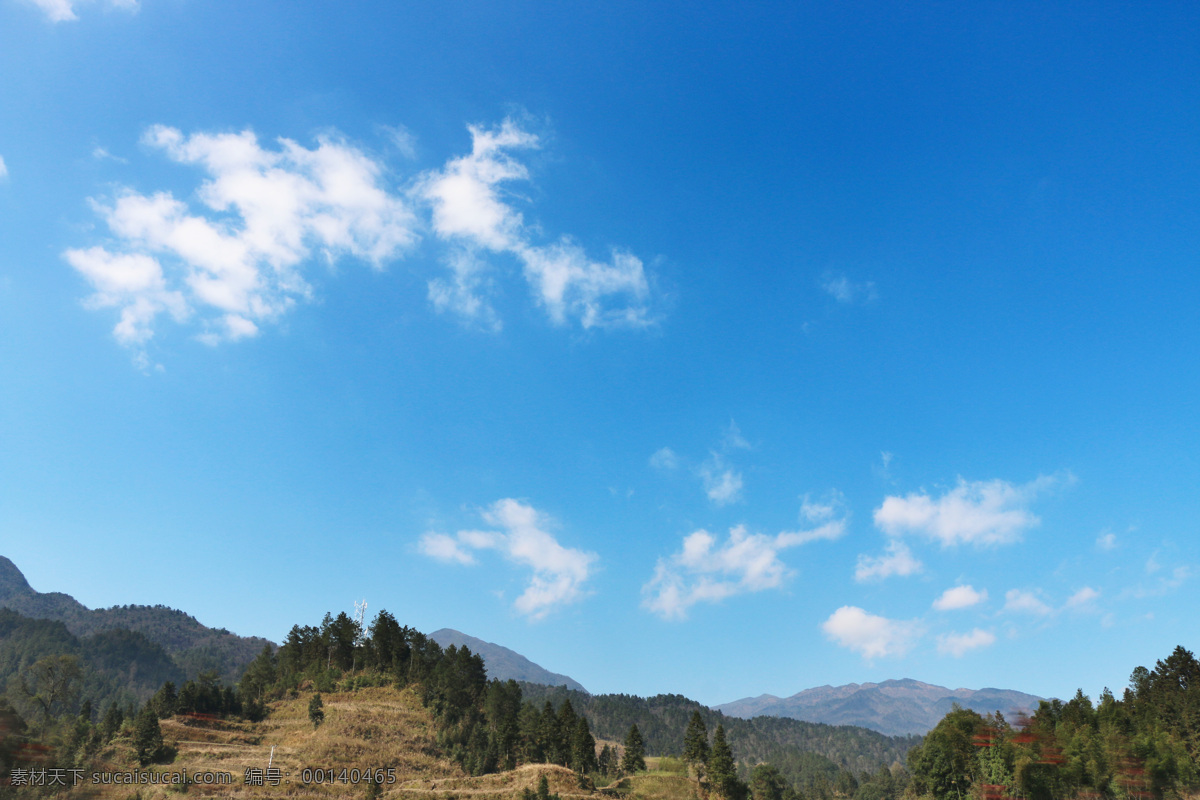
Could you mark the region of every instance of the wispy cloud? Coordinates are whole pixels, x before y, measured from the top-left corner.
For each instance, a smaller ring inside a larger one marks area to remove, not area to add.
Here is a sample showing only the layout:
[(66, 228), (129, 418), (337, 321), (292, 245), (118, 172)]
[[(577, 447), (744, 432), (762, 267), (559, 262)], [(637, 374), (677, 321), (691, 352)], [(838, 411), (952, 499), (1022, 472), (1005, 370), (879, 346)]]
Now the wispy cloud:
[(971, 632), (963, 634), (951, 633), (938, 636), (937, 647), (939, 653), (951, 655), (957, 658), (961, 657), (970, 651), (990, 646), (996, 642), (996, 636), (992, 632), (975, 627)]
[(1030, 614), (1037, 616), (1045, 616), (1053, 613), (1053, 609), (1042, 600), (1032, 591), (1013, 589), (1006, 593), (1006, 601), (1002, 611)]
[(726, 451), (742, 449), (750, 449), (751, 445), (744, 437), (735, 421), (731, 419), (727, 428), (723, 431), (722, 442), (722, 446)]
[(1074, 610), (1081, 610), (1093, 607), (1095, 602), (1100, 596), (1100, 592), (1089, 586), (1085, 586), (1074, 593), (1066, 602), (1064, 608)]
[(888, 535), (895, 536), (914, 533), (948, 546), (966, 543), (978, 545), (1000, 545), (1019, 541), (1025, 531), (1040, 524), (1040, 519), (1027, 508), (1039, 494), (1074, 480), (1069, 472), (1054, 475), (1040, 477), (1026, 484), (1017, 485), (1001, 480), (968, 482), (960, 478), (956, 487), (935, 498), (924, 492), (913, 493), (903, 497), (888, 496), (874, 514), (875, 524)]
[(124, 158), (111, 154), (105, 147), (96, 146), (92, 152), (92, 157), (97, 160), (101, 161), (108, 160), (123, 164), (127, 164), (128, 160)]
[(904, 656), (924, 633), (924, 626), (917, 620), (904, 621), (871, 614), (861, 608), (853, 606), (842, 606), (820, 625), (825, 634), (835, 643), (858, 653), (868, 661), (883, 657)]
[(0, 180), (5, 180), (8, 176), (8, 169), (6, 164), (2, 156), (0, 156)]
[(855, 581), (862, 582), (882, 579), (893, 576), (907, 576), (918, 573), (923, 569), (923, 564), (913, 556), (907, 545), (897, 539), (888, 543), (885, 555), (873, 557), (862, 555), (858, 557), (855, 573)]
[(827, 272), (821, 278), (820, 285), (823, 290), (840, 303), (846, 304), (865, 303), (872, 302), (878, 299), (878, 293), (873, 281), (855, 282), (849, 279), (845, 274), (836, 272)]
[(502, 530), (497, 531), (463, 530), (453, 536), (430, 531), (421, 537), (418, 546), (422, 553), (438, 560), (468, 565), (476, 564), (474, 552), (481, 550), (497, 550), (512, 562), (531, 568), (532, 572), (528, 586), (513, 604), (517, 611), (533, 619), (540, 619), (560, 606), (579, 601), (585, 594), (584, 585), (597, 558), (596, 554), (562, 546), (548, 530), (553, 522), (531, 506), (512, 499), (502, 499), (481, 514), (485, 522)]
[(740, 501), (743, 484), (742, 474), (728, 465), (720, 454), (713, 452), (709, 459), (702, 463), (698, 469), (698, 473), (702, 480), (707, 497), (719, 507)]
[(818, 498), (806, 493), (802, 498), (800, 513), (801, 519), (811, 523), (821, 523), (836, 518), (843, 518), (847, 516), (845, 497), (840, 491), (835, 489)]
[(969, 585), (959, 585), (946, 590), (933, 602), (932, 607), (936, 610), (942, 611), (955, 610), (972, 607), (986, 601), (988, 597), (987, 590), (978, 591)]
[[(491, 129), (471, 125), (472, 153), (449, 161), (442, 169), (425, 174), (418, 183), (418, 195), (432, 207), (432, 227), (437, 237), (465, 248), (510, 254), (518, 259), (535, 297), (556, 324), (576, 319), (583, 328), (614, 326), (643, 326), (650, 323), (650, 286), (641, 260), (625, 250), (614, 249), (608, 262), (595, 261), (568, 235), (551, 244), (537, 244), (521, 213), (509, 202), (501, 187), (512, 182), (529, 180), (528, 170), (512, 153), (540, 147), (539, 138), (510, 119)], [(458, 259), (447, 264), (453, 274), (452, 292), (439, 279), (430, 283), (430, 294), (451, 299), (443, 305), (468, 318), (491, 308), (478, 280), (478, 261)], [(460, 265), (471, 264), (470, 276), (464, 277)]]
[(677, 454), (670, 447), (662, 447), (650, 457), (649, 462), (650, 466), (656, 469), (667, 470), (673, 470), (678, 468), (680, 462)]
[(815, 541), (836, 539), (845, 532), (843, 521), (833, 521), (811, 530), (782, 532), (774, 536), (750, 533), (741, 525), (732, 528), (727, 539), (719, 544), (716, 536), (703, 529), (695, 531), (684, 538), (681, 551), (657, 562), (654, 577), (643, 588), (643, 606), (665, 619), (684, 619), (692, 606), (701, 602), (716, 602), (735, 595), (763, 591), (781, 586), (793, 572), (778, 558), (781, 551)]
[[(55, 22), (72, 21), (79, 19), (76, 9), (81, 6), (87, 4), (90, 0), (29, 0), (42, 10), (50, 21)], [(139, 7), (138, 0), (108, 0), (105, 4), (109, 7), (132, 11), (136, 11)]]
[(1098, 537), (1095, 544), (1098, 549), (1104, 551), (1113, 551), (1117, 546), (1117, 538), (1115, 534), (1111, 532), (1105, 532)]

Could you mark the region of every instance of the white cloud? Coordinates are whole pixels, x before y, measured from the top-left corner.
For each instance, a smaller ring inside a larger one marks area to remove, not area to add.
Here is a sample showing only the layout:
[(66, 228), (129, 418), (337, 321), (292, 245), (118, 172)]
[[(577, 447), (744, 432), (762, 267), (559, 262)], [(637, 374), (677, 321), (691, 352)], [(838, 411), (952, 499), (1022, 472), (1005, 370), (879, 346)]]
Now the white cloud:
[(820, 284), (822, 289), (840, 303), (847, 304), (872, 302), (879, 297), (873, 282), (853, 282), (845, 274), (829, 272), (822, 277)]
[[(30, 0), (44, 12), (49, 20), (53, 22), (72, 21), (78, 19), (76, 7), (86, 4), (87, 0)], [(113, 8), (135, 11), (139, 8), (138, 0), (108, 0), (107, 5)]]
[(509, 560), (532, 569), (532, 576), (525, 590), (514, 603), (517, 612), (538, 620), (558, 607), (581, 600), (585, 593), (584, 585), (597, 558), (596, 554), (562, 546), (546, 528), (551, 527), (551, 520), (531, 506), (512, 499), (502, 499), (482, 513), (484, 521), (503, 530), (497, 531), (463, 530), (453, 536), (432, 532), (423, 535), (417, 545), (421, 552), (434, 558), (468, 565), (476, 563), (472, 551), (493, 549), (501, 552)]
[(924, 565), (912, 555), (907, 545), (897, 539), (887, 544), (887, 554), (875, 557), (859, 555), (855, 572), (855, 581), (862, 582), (873, 580), (880, 580), (894, 575), (907, 576), (920, 572)]
[(6, 164), (2, 156), (0, 156), (0, 180), (5, 180), (8, 176), (8, 169)]
[(969, 585), (960, 585), (946, 590), (931, 606), (936, 610), (943, 611), (967, 608), (978, 604), (987, 600), (988, 594), (986, 590), (978, 591)]
[(1085, 586), (1073, 594), (1065, 603), (1065, 607), (1069, 609), (1084, 609), (1090, 607), (1100, 595), (1100, 592), (1091, 587)]
[(706, 460), (698, 469), (706, 494), (710, 500), (718, 506), (724, 506), (741, 500), (741, 493), (743, 486), (743, 481), (741, 473), (727, 466), (723, 458), (718, 453), (712, 453), (710, 459)]
[(137, 347), (142, 345), (153, 335), (152, 324), (160, 312), (168, 311), (177, 319), (186, 318), (189, 307), (181, 292), (167, 289), (161, 265), (154, 257), (139, 253), (113, 254), (98, 246), (85, 250), (69, 250), (66, 254), (67, 261), (88, 280), (96, 292), (84, 301), (90, 308), (117, 307), (121, 309), (120, 319), (114, 329), (114, 336), (123, 345)]
[(818, 540), (839, 538), (844, 531), (844, 523), (838, 520), (809, 531), (783, 532), (774, 536), (748, 533), (744, 525), (731, 528), (728, 540), (719, 545), (714, 535), (703, 529), (695, 531), (684, 538), (681, 550), (670, 557), (658, 561), (653, 579), (643, 587), (644, 607), (666, 619), (684, 619), (690, 607), (699, 602), (716, 602), (730, 596), (761, 591), (781, 586), (792, 573), (778, 556), (782, 550)]
[(1069, 474), (1040, 477), (1029, 483), (1019, 486), (1000, 480), (968, 482), (960, 478), (956, 487), (936, 499), (925, 493), (913, 493), (904, 497), (888, 496), (874, 514), (875, 524), (887, 534), (893, 536), (915, 533), (940, 542), (945, 546), (967, 543), (979, 545), (1000, 545), (1018, 541), (1026, 530), (1039, 524), (1040, 520), (1026, 508), (1037, 495), (1073, 478)]
[[(472, 153), (449, 161), (443, 169), (425, 174), (418, 183), (418, 193), (432, 208), (432, 228), (438, 237), (465, 247), (515, 255), (536, 298), (557, 325), (574, 318), (584, 328), (614, 326), (643, 326), (649, 323), (649, 284), (640, 258), (615, 248), (608, 263), (593, 261), (569, 235), (549, 245), (535, 244), (521, 214), (506, 200), (501, 186), (530, 179), (527, 168), (512, 156), (511, 151), (540, 147), (539, 137), (522, 129), (508, 118), (499, 127), (488, 129), (471, 125)], [(460, 303), (448, 307), (460, 313), (472, 303)], [(482, 293), (471, 286), (476, 296), (475, 305), (483, 304)]]
[(419, 550), (424, 554), (441, 561), (452, 562), (468, 565), (476, 563), (474, 557), (469, 550), (465, 549), (455, 538), (445, 534), (433, 532), (424, 533), (418, 543)]
[(1096, 547), (1101, 550), (1106, 551), (1111, 551), (1117, 547), (1117, 538), (1115, 534), (1111, 532), (1106, 532), (1099, 536), (1096, 541)]
[(1026, 613), (1041, 616), (1052, 614), (1052, 609), (1038, 597), (1035, 593), (1028, 591), (1013, 589), (1006, 592), (1006, 602), (1003, 610), (1009, 612)]
[[(141, 254), (158, 260), (167, 289), (184, 298), (189, 318), (199, 325), (201, 341), (216, 343), (250, 336), (314, 294), (303, 272), (310, 262), (357, 258), (379, 269), (415, 245), (425, 212), (446, 273), (427, 281), (429, 301), (437, 311), (450, 312), (492, 331), (503, 327), (491, 301), (502, 273), (484, 257), (493, 252), (513, 257), (536, 300), (557, 325), (573, 321), (584, 328), (649, 325), (650, 284), (640, 258), (616, 248), (608, 261), (594, 261), (567, 235), (545, 245), (533, 241), (532, 230), (501, 189), (508, 182), (529, 180), (528, 170), (510, 152), (539, 146), (537, 137), (508, 120), (495, 129), (471, 127), (472, 153), (448, 161), (443, 169), (419, 174), (405, 194), (386, 189), (384, 164), (344, 141), (326, 135), (311, 150), (282, 137), (274, 147), (261, 145), (253, 132), (189, 135), (162, 125), (149, 128), (142, 141), (177, 163), (197, 167), (207, 175), (191, 203), (166, 192), (144, 193), (126, 188), (93, 206), (107, 224), (111, 238), (99, 246), (109, 259)], [(411, 153), (411, 137), (403, 128), (385, 130), (402, 153)], [(88, 248), (64, 253), (73, 265)], [(139, 329), (152, 337), (154, 314)], [(95, 158), (112, 157), (102, 148), (95, 148)], [(124, 308), (146, 301), (138, 294)]]
[(814, 499), (808, 494), (803, 495), (800, 513), (801, 518), (812, 523), (820, 523), (838, 517), (845, 517), (845, 499), (841, 492), (835, 489), (827, 493), (823, 498)]
[[(403, 201), (379, 186), (383, 167), (349, 144), (322, 137), (314, 150), (281, 138), (275, 151), (261, 147), (254, 133), (185, 135), (175, 129), (157, 125), (148, 130), (143, 140), (178, 163), (200, 166), (209, 176), (197, 193), (203, 208), (197, 212), (167, 191), (147, 195), (125, 188), (109, 203), (94, 203), (115, 238), (107, 246), (68, 250), (63, 256), (97, 289), (93, 305), (122, 307), (122, 321), (114, 332), (121, 343), (143, 345), (152, 335), (156, 312), (168, 307), (177, 319), (193, 316), (201, 323), (201, 340), (212, 344), (256, 335), (261, 324), (273, 321), (299, 301), (311, 296), (311, 290), (299, 267), (316, 252), (330, 262), (348, 255), (367, 261), (377, 268), (415, 241), (415, 217)], [(126, 275), (135, 263), (146, 269), (151, 261), (158, 265), (152, 279), (135, 287)], [(115, 281), (123, 285), (120, 294), (107, 290)]]
[(945, 634), (938, 636), (937, 648), (939, 653), (952, 655), (957, 658), (962, 656), (969, 651), (989, 646), (995, 643), (996, 637), (993, 633), (979, 628), (976, 628), (969, 633), (963, 634)]
[(837, 644), (857, 652), (868, 660), (883, 657), (904, 655), (924, 633), (919, 621), (903, 621), (870, 614), (860, 608), (852, 606), (843, 606), (835, 611), (821, 626), (826, 635)]
[(657, 469), (668, 470), (675, 470), (679, 465), (679, 459), (676, 453), (670, 447), (663, 447), (654, 453), (649, 460), (650, 466)]

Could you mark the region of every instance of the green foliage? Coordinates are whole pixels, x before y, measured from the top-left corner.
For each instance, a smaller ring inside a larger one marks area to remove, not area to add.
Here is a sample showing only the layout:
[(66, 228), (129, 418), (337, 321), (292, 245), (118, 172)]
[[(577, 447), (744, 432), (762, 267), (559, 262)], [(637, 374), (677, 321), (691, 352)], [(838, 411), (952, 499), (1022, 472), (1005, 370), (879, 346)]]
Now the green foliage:
[(645, 749), (642, 737), (637, 725), (633, 724), (630, 728), (624, 740), (624, 750), (621, 762), (621, 771), (630, 774), (646, 770), (645, 757)]
[(138, 716), (135, 725), (133, 737), (133, 743), (138, 760), (143, 766), (159, 759), (164, 754), (163, 739), (157, 714), (150, 708), (146, 706)]
[(776, 768), (769, 764), (760, 764), (753, 768), (749, 783), (749, 791), (753, 800), (784, 800), (790, 787)]
[(308, 706), (308, 714), (310, 721), (315, 729), (323, 723), (325, 718), (324, 706), (321, 694), (317, 693), (312, 698)]
[(579, 773), (583, 774), (598, 771), (598, 765), (595, 748), (597, 743), (591, 733), (589, 724), (585, 717), (579, 716), (576, 722), (573, 735), (570, 767)]
[(697, 770), (698, 777), (703, 777), (701, 771), (707, 763), (709, 756), (709, 748), (707, 728), (699, 711), (693, 711), (693, 713), (684, 736), (683, 753), (683, 758), (688, 765)]
[(708, 783), (724, 800), (741, 800), (745, 795), (745, 785), (738, 779), (736, 766), (731, 749), (727, 743), (724, 725), (718, 724), (713, 740), (707, 764)]
[[(1159, 798), (1195, 793), (1200, 787), (1197, 761), (1200, 730), (1200, 664), (1190, 652), (1178, 646), (1167, 659), (1158, 661), (1154, 669), (1139, 667), (1132, 672), (1129, 688), (1120, 702), (1105, 688), (1097, 705), (1080, 690), (1066, 704), (1058, 700), (1043, 701), (1035, 714), (1015, 731), (999, 714), (984, 718), (956, 707), (909, 755), (913, 794), (929, 794), (938, 800), (957, 800), (961, 796), (992, 798), (1015, 795), (1023, 800), (1060, 800), (1077, 796), (1120, 799), (1152, 797)], [(876, 800), (875, 796), (859, 798), (855, 800)]]
[(984, 719), (973, 710), (960, 708), (956, 705), (925, 738), (924, 742), (908, 754), (908, 767), (913, 776), (914, 789), (919, 794), (931, 794), (936, 798), (958, 797), (967, 794), (978, 773), (978, 763), (974, 743), (984, 726)]

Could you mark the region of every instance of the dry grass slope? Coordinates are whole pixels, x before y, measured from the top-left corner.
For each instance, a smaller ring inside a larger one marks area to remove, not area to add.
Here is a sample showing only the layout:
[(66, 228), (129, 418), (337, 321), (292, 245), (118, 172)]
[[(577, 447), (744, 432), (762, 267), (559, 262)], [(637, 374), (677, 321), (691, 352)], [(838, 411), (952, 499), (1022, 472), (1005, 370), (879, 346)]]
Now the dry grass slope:
[[(232, 785), (190, 785), (185, 795), (177, 786), (164, 785), (77, 787), (66, 796), (73, 798), (111, 798), (115, 800), (182, 800), (186, 797), (251, 799), (338, 800), (367, 797), (368, 787), (364, 780), (356, 784), (335, 779), (342, 769), (395, 769), (396, 783), (382, 786), (381, 798), (399, 800), (519, 800), (524, 789), (535, 790), (542, 775), (546, 775), (550, 790), (566, 800), (602, 799), (606, 795), (580, 787), (575, 772), (552, 765), (526, 765), (509, 772), (470, 778), (455, 764), (441, 756), (434, 742), (435, 723), (412, 691), (372, 687), (351, 693), (324, 693), (325, 722), (314, 731), (307, 713), (311, 692), (271, 704), (269, 717), (261, 723), (178, 717), (161, 722), (164, 740), (178, 751), (174, 763), (138, 768), (129, 741), (117, 740), (105, 753), (108, 769), (117, 772), (144, 770), (165, 773), (230, 772)], [(620, 796), (636, 800), (696, 800), (695, 784), (683, 776), (649, 774), (629, 778)], [(284, 782), (277, 786), (248, 786), (243, 782), (247, 768), (265, 769), (269, 761), (283, 772)], [(303, 782), (304, 770), (334, 770), (334, 782)]]

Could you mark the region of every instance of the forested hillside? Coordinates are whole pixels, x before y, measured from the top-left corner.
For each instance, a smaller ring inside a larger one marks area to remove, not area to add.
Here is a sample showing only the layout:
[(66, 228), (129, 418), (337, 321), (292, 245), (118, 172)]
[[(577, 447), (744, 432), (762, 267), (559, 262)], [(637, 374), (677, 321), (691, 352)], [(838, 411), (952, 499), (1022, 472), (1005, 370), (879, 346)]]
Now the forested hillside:
[(57, 592), (41, 593), (34, 590), (11, 560), (0, 555), (0, 608), (12, 609), (26, 617), (62, 622), (75, 637), (84, 637), (108, 631), (124, 630), (140, 633), (150, 641), (160, 645), (184, 674), (193, 678), (206, 671), (214, 671), (230, 684), (236, 682), (247, 664), (270, 642), (258, 637), (240, 637), (224, 629), (209, 628), (184, 612), (161, 605), (129, 605), (91, 610), (69, 595)]
[(96, 709), (112, 704), (131, 707), (147, 699), (167, 681), (183, 682), (184, 673), (163, 648), (139, 632), (110, 630), (83, 637), (73, 635), (62, 622), (28, 618), (8, 609), (0, 609), (0, 691), (9, 697), (25, 713), (36, 710), (35, 696), (46, 697), (49, 681), (64, 681), (75, 686), (70, 692), (61, 691), (51, 701), (55, 712), (75, 713), (85, 701)]
[(1080, 690), (1069, 702), (1043, 701), (1031, 719), (1008, 720), (995, 714), (984, 717), (969, 709), (955, 709), (908, 755), (913, 794), (944, 800), (969, 795), (990, 800), (1006, 797), (1041, 800), (1075, 797), (1135, 798), (1195, 796), (1200, 790), (1200, 666), (1193, 654), (1180, 646), (1152, 669), (1138, 666), (1132, 673), (1130, 685), (1119, 700), (1106, 688), (1096, 704)]
[(597, 736), (619, 740), (631, 725), (637, 724), (650, 755), (682, 756), (684, 733), (693, 714), (698, 712), (710, 731), (723, 724), (735, 759), (746, 764), (771, 762), (794, 784), (811, 784), (818, 774), (833, 784), (841, 768), (855, 775), (876, 770), (904, 760), (908, 750), (920, 742), (920, 737), (890, 737), (864, 728), (827, 725), (777, 717), (731, 718), (680, 695), (659, 695), (649, 698), (621, 694), (593, 696), (556, 687), (521, 684), (526, 697), (538, 703), (548, 700), (557, 704), (568, 699), (592, 720)]

